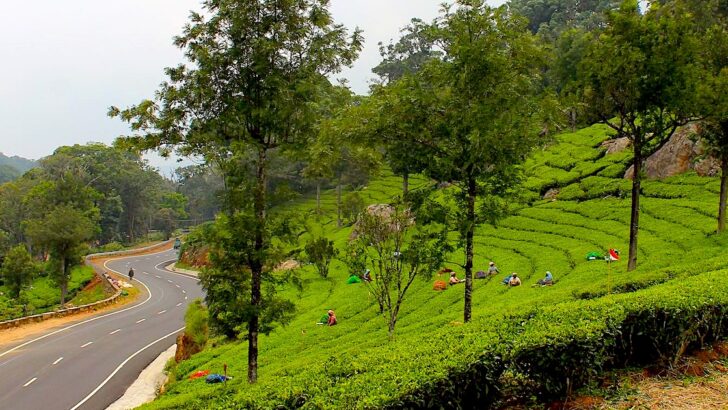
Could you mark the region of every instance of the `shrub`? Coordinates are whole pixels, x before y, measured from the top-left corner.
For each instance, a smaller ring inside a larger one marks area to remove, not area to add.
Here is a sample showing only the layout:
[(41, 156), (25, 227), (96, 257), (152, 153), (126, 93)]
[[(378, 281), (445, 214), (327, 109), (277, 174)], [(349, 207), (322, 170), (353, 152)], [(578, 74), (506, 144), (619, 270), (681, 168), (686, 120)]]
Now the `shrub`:
[(11, 297), (16, 298), (20, 295), (21, 290), (26, 287), (31, 283), (36, 266), (26, 248), (25, 245), (17, 245), (8, 251), (4, 259), (0, 273), (3, 279), (4, 284), (7, 288)]
[(336, 255), (336, 251), (334, 247), (334, 242), (324, 237), (319, 237), (309, 240), (304, 248), (307, 256), (307, 260), (315, 266), (320, 276), (324, 278), (328, 277), (330, 263), (333, 257)]
[(204, 347), (209, 337), (209, 329), (208, 324), (209, 314), (201, 299), (195, 299), (188, 307), (185, 316), (185, 334), (193, 340), (198, 347)]
[(365, 203), (361, 196), (358, 192), (351, 192), (346, 195), (343, 199), (342, 204), (342, 214), (345, 220), (350, 224), (354, 223), (358, 215), (363, 211), (365, 207)]

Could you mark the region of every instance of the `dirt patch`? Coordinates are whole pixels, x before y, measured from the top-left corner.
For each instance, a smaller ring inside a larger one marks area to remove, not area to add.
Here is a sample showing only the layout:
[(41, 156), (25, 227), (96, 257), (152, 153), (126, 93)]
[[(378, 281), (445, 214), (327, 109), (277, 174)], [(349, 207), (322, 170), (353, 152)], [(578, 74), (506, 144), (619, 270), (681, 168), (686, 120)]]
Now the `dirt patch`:
[(604, 390), (610, 398), (587, 396), (579, 397), (554, 408), (575, 410), (580, 409), (622, 409), (678, 410), (699, 409), (728, 409), (728, 343), (720, 342), (707, 349), (696, 352), (680, 361), (677, 365), (670, 369), (647, 368), (622, 374), (615, 381), (616, 385), (604, 386)]
[(100, 277), (96, 274), (93, 278), (81, 291), (82, 292), (88, 291), (92, 289), (98, 285), (102, 282)]

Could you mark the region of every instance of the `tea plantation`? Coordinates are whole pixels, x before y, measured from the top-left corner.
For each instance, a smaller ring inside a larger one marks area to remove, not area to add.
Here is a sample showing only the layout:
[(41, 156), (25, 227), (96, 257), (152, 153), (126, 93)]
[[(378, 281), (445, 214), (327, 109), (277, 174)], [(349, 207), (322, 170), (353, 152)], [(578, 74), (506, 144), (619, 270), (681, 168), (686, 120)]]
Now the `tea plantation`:
[[(432, 290), (433, 279), (417, 281), (403, 307), (394, 340), (388, 340), (385, 320), (377, 315), (378, 307), (363, 284), (346, 285), (347, 269), (334, 260), (329, 279), (320, 279), (310, 266), (303, 269), (304, 290), (286, 289), (287, 296), (296, 301), (297, 315), (292, 323), (260, 339), (260, 381), (253, 386), (246, 383), (246, 342), (214, 345), (173, 369), (174, 381), (159, 399), (143, 407), (147, 409), (320, 408), (482, 408), (511, 396), (527, 401), (552, 399), (593, 381), (601, 370), (670, 361), (685, 350), (728, 334), (728, 322), (722, 320), (728, 309), (728, 259), (726, 255), (728, 236), (714, 235), (720, 181), (689, 174), (644, 184), (638, 270), (627, 274), (625, 261), (614, 262), (610, 276), (605, 261), (586, 261), (587, 252), (619, 248), (627, 258), (630, 181), (622, 179), (630, 158), (629, 152), (606, 154), (599, 144), (609, 137), (606, 127), (595, 126), (557, 137), (555, 142), (529, 159), (525, 166), (529, 177), (524, 186), (532, 202), (495, 227), (483, 226), (477, 231), (476, 270), (485, 270), (490, 259), (497, 263), (502, 273), (493, 279), (474, 281), (473, 322), (462, 325), (463, 287), (459, 284), (439, 293)], [(385, 174), (359, 193), (367, 203), (386, 203), (401, 192), (401, 179)], [(336, 229), (335, 192), (328, 192), (322, 199), (324, 232), (343, 249), (351, 228)], [(221, 373), (224, 363), (233, 379), (223, 386), (186, 378), (195, 371), (205, 369)], [(335, 327), (316, 326), (317, 319), (328, 309), (335, 309), (340, 323)], [(508, 289), (499, 282), (509, 272), (519, 272), (525, 286)], [(557, 282), (551, 287), (531, 286), (549, 270)], [(309, 213), (316, 207), (313, 199), (290, 205)], [(561, 189), (555, 202), (540, 199), (551, 188)], [(414, 188), (430, 183), (422, 178), (414, 178)], [(448, 259), (460, 261), (462, 253), (457, 252)], [(461, 277), (463, 269), (450, 265)]]

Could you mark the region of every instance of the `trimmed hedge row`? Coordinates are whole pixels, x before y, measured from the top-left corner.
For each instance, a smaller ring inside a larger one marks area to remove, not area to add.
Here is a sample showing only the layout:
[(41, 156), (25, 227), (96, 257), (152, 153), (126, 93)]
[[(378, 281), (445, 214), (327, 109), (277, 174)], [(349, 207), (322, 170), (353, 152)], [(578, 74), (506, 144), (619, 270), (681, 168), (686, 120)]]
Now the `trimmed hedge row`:
[[(211, 391), (196, 396), (192, 402), (184, 393), (177, 397), (166, 396), (146, 408), (195, 408), (204, 409), (277, 408), (282, 409), (369, 408), (486, 408), (499, 402), (502, 388), (508, 387), (510, 394), (534, 395), (542, 400), (562, 397), (571, 390), (590, 383), (605, 369), (653, 363), (669, 363), (688, 350), (728, 336), (728, 321), (723, 319), (728, 311), (728, 288), (723, 282), (728, 269), (680, 279), (629, 294), (613, 295), (594, 300), (571, 301), (505, 317), (483, 319), (464, 326), (446, 326), (430, 334), (413, 335), (369, 351), (345, 351), (285, 376), (279, 374), (253, 386), (243, 387), (244, 381), (235, 380), (237, 388)], [(194, 367), (180, 366), (186, 372)]]

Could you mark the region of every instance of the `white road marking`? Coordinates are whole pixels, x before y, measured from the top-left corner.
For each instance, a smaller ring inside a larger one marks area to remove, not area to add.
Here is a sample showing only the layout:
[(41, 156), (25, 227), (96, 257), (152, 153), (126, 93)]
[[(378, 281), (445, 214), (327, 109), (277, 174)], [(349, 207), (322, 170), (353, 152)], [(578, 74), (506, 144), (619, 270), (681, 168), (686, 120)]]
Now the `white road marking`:
[(173, 283), (173, 281), (171, 280), (167, 280), (169, 283)]
[[(26, 346), (33, 343), (46, 338), (75, 327), (94, 321), (111, 316), (134, 309), (137, 309), (149, 301), (152, 297), (151, 290), (142, 281), (136, 280), (146, 288), (148, 295), (147, 299), (137, 305), (117, 311), (96, 317), (74, 324), (39, 337), (26, 342), (19, 345), (4, 352), (0, 353), (0, 358)], [(104, 264), (105, 269), (115, 272), (120, 275), (122, 274), (107, 267), (108, 262), (125, 258), (108, 259)], [(8, 362), (0, 364), (1, 367)]]
[(163, 310), (157, 313), (158, 315), (166, 313), (167, 310)]
[(197, 277), (195, 277), (187, 274), (183, 274), (176, 272), (164, 269), (160, 269), (159, 266), (161, 265), (165, 265), (165, 266), (170, 264), (175, 261), (174, 260), (170, 260), (159, 263), (155, 266), (155, 270), (162, 272), (166, 274), (173, 274), (184, 278), (193, 280), (197, 282), (201, 280)]
[(181, 286), (177, 284), (178, 285), (174, 285), (178, 288), (182, 287)]
[(37, 380), (37, 378), (33, 378), (27, 382), (22, 386), (25, 387), (26, 387), (33, 383), (33, 382)]
[(156, 278), (160, 279), (162, 278), (158, 275), (155, 275)]
[(87, 343), (81, 346), (81, 348), (84, 348), (94, 343), (92, 342), (87, 342)]
[(176, 307), (178, 307), (182, 305), (182, 302), (181, 302), (177, 304)]
[(141, 319), (136, 322), (137, 324), (145, 321), (147, 319), (144, 318), (142, 319)]
[(181, 291), (183, 292), (181, 293), (186, 294), (186, 291), (184, 290)]
[(148, 348), (162, 340), (179, 332), (185, 329), (182, 327), (150, 343), (133, 354), (126, 359), (98, 386), (87, 396), (72, 408), (69, 410), (76, 410), (89, 400), (92, 397), (107, 383), (122, 367), (136, 356)]
[(184, 299), (187, 300), (188, 299), (186, 295)]
[(57, 364), (64, 359), (62, 358), (64, 357), (61, 357), (59, 358), (55, 361), (51, 364), (53, 365), (56, 365)]
[(142, 272), (143, 274), (148, 275), (150, 274), (147, 272)]
[(112, 335), (116, 333), (121, 331), (121, 329), (117, 329), (109, 333), (109, 335)]

